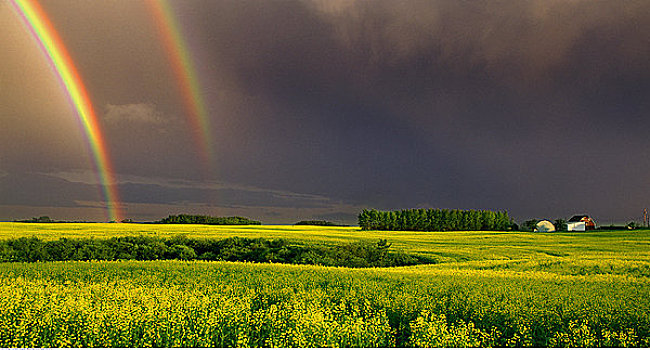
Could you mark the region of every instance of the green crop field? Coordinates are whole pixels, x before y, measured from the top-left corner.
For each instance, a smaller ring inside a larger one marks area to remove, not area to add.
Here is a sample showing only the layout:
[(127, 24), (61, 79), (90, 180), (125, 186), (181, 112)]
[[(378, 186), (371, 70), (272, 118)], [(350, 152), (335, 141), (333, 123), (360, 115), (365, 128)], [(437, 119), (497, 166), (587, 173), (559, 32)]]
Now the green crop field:
[(43, 239), (151, 235), (170, 238), (180, 234), (191, 238), (264, 237), (323, 244), (387, 239), (391, 248), (432, 258), (435, 264), (404, 267), (356, 269), (321, 266), (190, 261), (84, 261), (17, 263), (0, 263), (0, 347), (276, 347), (390, 347), (394, 346), (445, 347), (533, 346), (540, 347), (650, 347), (650, 230), (573, 233), (433, 232), (362, 231), (354, 227), (155, 225), (121, 224), (34, 224), (0, 223), (0, 240), (34, 236)]

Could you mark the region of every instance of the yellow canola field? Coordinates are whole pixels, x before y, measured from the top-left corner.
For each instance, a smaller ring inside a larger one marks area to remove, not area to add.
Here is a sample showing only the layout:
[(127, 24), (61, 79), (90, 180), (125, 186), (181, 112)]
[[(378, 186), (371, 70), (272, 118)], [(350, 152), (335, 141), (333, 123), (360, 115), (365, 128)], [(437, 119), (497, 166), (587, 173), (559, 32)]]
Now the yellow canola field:
[(0, 346), (5, 347), (401, 347), (405, 346), (434, 347), (552, 346), (556, 347), (649, 346), (650, 290), (648, 277), (628, 277), (617, 275), (563, 275), (545, 272), (523, 273), (519, 271), (471, 269), (457, 263), (402, 268), (354, 269), (297, 265), (211, 262), (151, 261), (101, 262), (5, 263), (0, 266)]
[(158, 225), (120, 224), (34, 224), (0, 223), (0, 240), (34, 236), (49, 241), (61, 238), (102, 238), (141, 235), (219, 239), (235, 236), (253, 238), (258, 237), (324, 244), (387, 239), (392, 248), (433, 258), (439, 263), (407, 267), (355, 269), (301, 265), (184, 261), (117, 261), (0, 263), (0, 347), (421, 347), (650, 347), (650, 230), (573, 233), (443, 232), (404, 232), (362, 231), (355, 227)]

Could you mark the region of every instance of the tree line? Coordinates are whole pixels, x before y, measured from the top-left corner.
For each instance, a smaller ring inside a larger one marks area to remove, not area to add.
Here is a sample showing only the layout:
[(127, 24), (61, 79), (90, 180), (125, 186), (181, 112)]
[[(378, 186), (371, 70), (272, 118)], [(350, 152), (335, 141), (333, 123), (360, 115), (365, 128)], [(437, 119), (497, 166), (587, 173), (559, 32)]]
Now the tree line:
[(167, 224), (198, 224), (221, 225), (261, 225), (260, 221), (253, 220), (243, 217), (215, 217), (204, 215), (200, 215), (180, 214), (178, 215), (170, 215), (166, 218), (160, 220), (154, 223)]
[(38, 217), (33, 217), (30, 219), (17, 220), (13, 220), (13, 222), (22, 223), (89, 223), (89, 221), (81, 221), (75, 220), (77, 221), (61, 220), (54, 220), (52, 219), (48, 216), (42, 216)]
[(358, 215), (358, 224), (364, 230), (396, 230), (419, 231), (474, 231), (483, 230), (504, 231), (516, 229), (516, 225), (508, 215), (507, 211), (471, 210), (447, 209), (406, 209), (394, 211), (380, 211), (373, 209), (365, 209)]
[(345, 227), (348, 225), (343, 225), (324, 220), (304, 220), (296, 223), (293, 225), (301, 225), (322, 226), (334, 226)]
[(331, 246), (291, 242), (285, 239), (274, 239), (233, 237), (221, 240), (211, 239), (191, 239), (183, 236), (179, 236), (168, 239), (144, 236), (128, 236), (105, 239), (94, 239), (90, 238), (74, 239), (63, 238), (53, 241), (44, 241), (35, 237), (26, 237), (0, 241), (0, 262), (73, 261), (106, 260), (165, 260), (170, 259), (187, 260), (269, 262), (331, 266), (356, 267), (380, 267), (401, 266), (435, 262), (430, 259), (390, 250), (390, 244), (385, 240), (380, 240), (376, 243), (360, 242)]

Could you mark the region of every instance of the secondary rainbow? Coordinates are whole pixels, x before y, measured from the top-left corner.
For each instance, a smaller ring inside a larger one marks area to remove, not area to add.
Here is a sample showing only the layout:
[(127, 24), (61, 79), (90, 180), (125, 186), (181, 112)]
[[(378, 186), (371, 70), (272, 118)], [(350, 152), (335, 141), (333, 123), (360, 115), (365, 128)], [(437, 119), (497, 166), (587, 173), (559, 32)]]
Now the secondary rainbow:
[(189, 52), (170, 4), (165, 0), (149, 0), (147, 2), (153, 15), (154, 20), (178, 83), (194, 134), (194, 139), (197, 144), (198, 150), (206, 166), (211, 166), (212, 149), (209, 120), (204, 102), (202, 97), (200, 85)]
[(110, 220), (119, 222), (121, 218), (119, 198), (108, 151), (102, 134), (89, 96), (81, 78), (74, 64), (61, 39), (43, 9), (35, 0), (9, 0), (40, 47), (48, 62), (55, 72), (57, 77), (79, 118), (91, 149), (99, 181), (100, 181), (107, 208), (107, 215)]

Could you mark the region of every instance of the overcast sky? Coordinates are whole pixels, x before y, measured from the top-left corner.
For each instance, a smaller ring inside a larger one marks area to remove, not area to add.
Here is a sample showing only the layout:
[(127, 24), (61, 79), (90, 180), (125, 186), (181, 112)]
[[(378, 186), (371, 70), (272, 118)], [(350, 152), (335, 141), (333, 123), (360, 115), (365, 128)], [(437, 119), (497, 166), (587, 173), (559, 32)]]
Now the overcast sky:
[[(213, 150), (209, 167), (200, 157), (178, 83), (150, 12), (143, 2), (126, 0), (88, 1), (58, 0), (41, 2), (73, 58), (91, 96), (111, 154), (126, 218), (150, 220), (181, 212), (222, 216), (242, 215), (270, 223), (290, 223), (305, 219), (324, 219), (353, 224), (361, 208), (397, 209), (415, 207), (506, 210), (518, 221), (534, 218), (566, 218), (586, 212), (599, 223), (640, 221), (643, 209), (650, 203), (650, 1), (456, 1), (297, 1), (199, 0), (171, 2), (199, 78), (200, 90), (208, 111)], [(90, 150), (79, 122), (48, 63), (8, 1), (0, 0), (0, 221), (46, 215), (59, 219), (106, 220), (105, 204), (95, 176)]]

